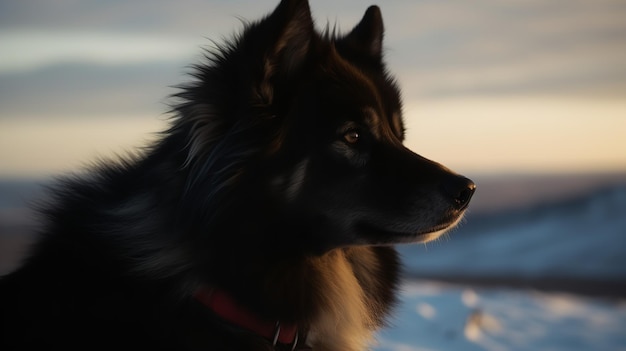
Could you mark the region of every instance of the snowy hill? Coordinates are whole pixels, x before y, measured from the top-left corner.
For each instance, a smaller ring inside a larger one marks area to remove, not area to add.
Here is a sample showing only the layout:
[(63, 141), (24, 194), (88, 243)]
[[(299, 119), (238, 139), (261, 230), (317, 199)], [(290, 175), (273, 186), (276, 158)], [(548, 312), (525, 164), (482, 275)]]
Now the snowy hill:
[(419, 246), (404, 246), (400, 248), (407, 266), (408, 274), (412, 276), (473, 277), (556, 278), (591, 280), (626, 280), (626, 184), (603, 189), (587, 195), (554, 203), (539, 205), (520, 210), (512, 210), (498, 214), (487, 214), (469, 215), (466, 223), (437, 242)]

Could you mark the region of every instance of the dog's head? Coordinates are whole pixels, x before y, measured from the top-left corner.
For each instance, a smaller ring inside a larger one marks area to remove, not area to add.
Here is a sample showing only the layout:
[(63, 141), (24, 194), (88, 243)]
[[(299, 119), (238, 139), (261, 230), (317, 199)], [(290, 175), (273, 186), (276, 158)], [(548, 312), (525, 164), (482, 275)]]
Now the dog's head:
[(251, 242), (279, 243), (287, 248), (307, 248), (317, 251), (352, 245), (372, 245), (430, 241), (455, 225), (463, 215), (476, 186), (469, 180), (403, 147), (404, 134), (400, 94), (395, 82), (388, 73), (383, 62), (383, 21), (378, 7), (370, 7), (360, 22), (347, 34), (339, 35), (328, 29), (322, 34), (315, 31), (307, 0), (283, 0), (272, 14), (259, 22), (248, 25), (241, 36), (209, 57), (210, 63), (197, 67), (195, 83), (185, 87), (179, 96), (184, 101), (175, 107), (179, 114), (171, 133), (184, 139), (185, 165), (189, 170), (186, 196), (197, 208), (186, 208), (198, 221), (226, 223), (265, 237)]

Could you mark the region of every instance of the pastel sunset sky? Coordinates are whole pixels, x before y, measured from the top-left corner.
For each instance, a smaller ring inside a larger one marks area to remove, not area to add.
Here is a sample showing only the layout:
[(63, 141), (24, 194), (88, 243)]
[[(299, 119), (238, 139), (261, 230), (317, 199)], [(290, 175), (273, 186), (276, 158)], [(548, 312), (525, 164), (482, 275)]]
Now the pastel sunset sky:
[[(474, 0), (379, 0), (386, 26), (386, 58), (390, 71), (396, 76), (403, 91), (408, 136), (406, 144), (415, 151), (465, 174), (510, 172), (534, 173), (626, 171), (626, 2), (619, 0)], [(29, 0), (0, 2), (0, 177), (39, 177), (76, 170), (95, 159), (134, 150), (154, 138), (153, 133), (166, 128), (168, 95), (177, 91), (172, 87), (187, 80), (188, 65), (202, 60), (201, 47), (211, 47), (211, 39), (220, 42), (242, 28), (241, 18), (254, 21), (273, 9), (278, 0), (183, 0), (179, 1)], [(336, 23), (342, 31), (349, 31), (372, 2), (310, 0), (318, 28)]]

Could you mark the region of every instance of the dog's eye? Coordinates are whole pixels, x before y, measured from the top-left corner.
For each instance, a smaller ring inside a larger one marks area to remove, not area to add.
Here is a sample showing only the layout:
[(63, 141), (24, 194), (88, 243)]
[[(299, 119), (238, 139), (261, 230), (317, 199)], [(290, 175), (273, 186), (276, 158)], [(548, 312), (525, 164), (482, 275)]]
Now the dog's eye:
[(358, 142), (360, 137), (360, 135), (358, 131), (354, 129), (351, 129), (344, 134), (344, 140), (349, 143), (352, 144), (354, 144)]

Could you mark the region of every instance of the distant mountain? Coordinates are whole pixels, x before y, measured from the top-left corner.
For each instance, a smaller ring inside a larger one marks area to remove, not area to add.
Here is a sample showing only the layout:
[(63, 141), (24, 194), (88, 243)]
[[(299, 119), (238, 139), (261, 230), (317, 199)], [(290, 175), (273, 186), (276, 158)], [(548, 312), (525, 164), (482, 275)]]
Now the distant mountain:
[(626, 281), (626, 184), (607, 187), (576, 198), (505, 211), (501, 213), (469, 215), (464, 225), (445, 236), (437, 242), (424, 245), (402, 246), (400, 250), (407, 265), (407, 273), (412, 276), (463, 277), (502, 277), (530, 279), (557, 278), (605, 281)]

